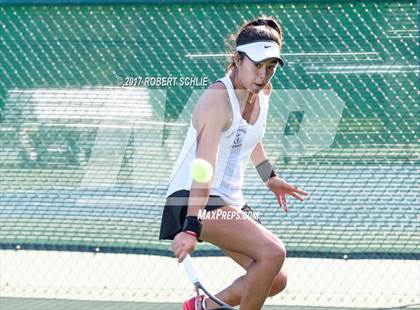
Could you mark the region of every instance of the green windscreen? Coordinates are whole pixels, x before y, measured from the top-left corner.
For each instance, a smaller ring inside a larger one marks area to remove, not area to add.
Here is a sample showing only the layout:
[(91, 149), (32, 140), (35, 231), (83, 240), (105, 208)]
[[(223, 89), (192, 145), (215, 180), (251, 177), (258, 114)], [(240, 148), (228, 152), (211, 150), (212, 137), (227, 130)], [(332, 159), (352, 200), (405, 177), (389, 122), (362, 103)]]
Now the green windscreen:
[[(46, 5), (0, 5), (0, 247), (8, 248), (127, 252), (171, 255), (170, 243), (157, 240), (168, 181), (189, 125), (192, 107), (207, 85), (224, 76), (230, 50), (226, 46), (226, 39), (246, 21), (263, 14), (273, 16), (281, 22), (284, 33), (283, 54), (287, 64), (274, 75), (269, 115), (263, 144), (279, 175), (311, 193), (304, 203), (289, 199), (289, 213), (284, 213), (277, 205), (275, 197), (267, 190), (250, 162), (246, 175), (244, 193), (249, 205), (259, 213), (262, 223), (283, 240), (291, 256), (320, 256), (419, 257), (419, 126), (418, 87), (419, 71), (418, 14), (416, 1), (342, 1), (324, 3), (228, 4)], [(219, 253), (210, 245), (201, 245), (196, 249), (204, 255)]]

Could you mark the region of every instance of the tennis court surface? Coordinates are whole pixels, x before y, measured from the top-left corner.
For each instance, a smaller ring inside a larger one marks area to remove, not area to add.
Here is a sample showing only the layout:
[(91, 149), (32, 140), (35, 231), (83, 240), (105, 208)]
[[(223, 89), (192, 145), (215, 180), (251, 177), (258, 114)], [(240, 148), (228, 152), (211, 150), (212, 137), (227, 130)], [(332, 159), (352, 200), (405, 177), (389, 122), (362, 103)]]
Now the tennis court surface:
[[(113, 310), (117, 309), (122, 310), (180, 310), (180, 304), (148, 303), (122, 302), (101, 302), (87, 301), (57, 300), (33, 299), (23, 299), (1, 298), (0, 301), (4, 310), (14, 309), (25, 310), (54, 310), (58, 309), (69, 310)], [(290, 306), (264, 306), (264, 310), (286, 309), (295, 310), (335, 310), (336, 308), (314, 307), (304, 306), (306, 307)], [(394, 308), (392, 309), (417, 309), (411, 306)], [(354, 308), (339, 308), (342, 310), (354, 310)], [(356, 308), (359, 310), (367, 310), (373, 308)]]

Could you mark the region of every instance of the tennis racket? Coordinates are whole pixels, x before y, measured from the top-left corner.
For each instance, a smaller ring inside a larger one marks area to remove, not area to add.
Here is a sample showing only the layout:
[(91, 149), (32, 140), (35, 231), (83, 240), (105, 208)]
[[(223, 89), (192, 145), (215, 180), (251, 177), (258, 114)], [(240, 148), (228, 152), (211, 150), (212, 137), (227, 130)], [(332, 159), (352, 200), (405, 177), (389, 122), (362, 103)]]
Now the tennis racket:
[[(198, 298), (200, 295), (200, 290), (204, 292), (207, 296), (209, 298), (220, 306), (217, 310), (234, 310), (236, 309), (228, 305), (207, 291), (202, 284), (201, 284), (195, 269), (192, 259), (190, 255), (188, 255), (184, 258), (183, 262), (185, 270), (189, 278), (193, 285), (194, 285), (197, 296)], [(200, 309), (200, 305), (196, 305), (196, 309)], [(199, 298), (196, 299), (199, 300)]]

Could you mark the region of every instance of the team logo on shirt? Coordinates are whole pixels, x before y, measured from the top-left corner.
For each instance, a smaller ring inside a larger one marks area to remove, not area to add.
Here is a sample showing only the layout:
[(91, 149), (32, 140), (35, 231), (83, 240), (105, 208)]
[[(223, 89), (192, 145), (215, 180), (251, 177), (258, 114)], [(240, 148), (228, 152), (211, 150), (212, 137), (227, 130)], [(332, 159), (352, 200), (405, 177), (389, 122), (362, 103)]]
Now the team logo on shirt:
[(247, 132), (247, 131), (246, 127), (239, 127), (236, 134), (232, 147), (233, 148), (237, 148), (241, 146), (242, 146), (244, 138)]

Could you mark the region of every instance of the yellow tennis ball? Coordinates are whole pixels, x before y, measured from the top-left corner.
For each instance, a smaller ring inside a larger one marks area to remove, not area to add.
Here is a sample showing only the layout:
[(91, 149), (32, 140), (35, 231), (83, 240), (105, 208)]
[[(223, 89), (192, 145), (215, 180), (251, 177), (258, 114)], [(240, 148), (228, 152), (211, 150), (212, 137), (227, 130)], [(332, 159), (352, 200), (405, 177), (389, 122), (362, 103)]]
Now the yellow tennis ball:
[(205, 160), (200, 158), (196, 158), (192, 163), (191, 170), (192, 177), (196, 182), (201, 183), (206, 183), (210, 181), (212, 177), (213, 173), (213, 169), (211, 164), (207, 161)]

